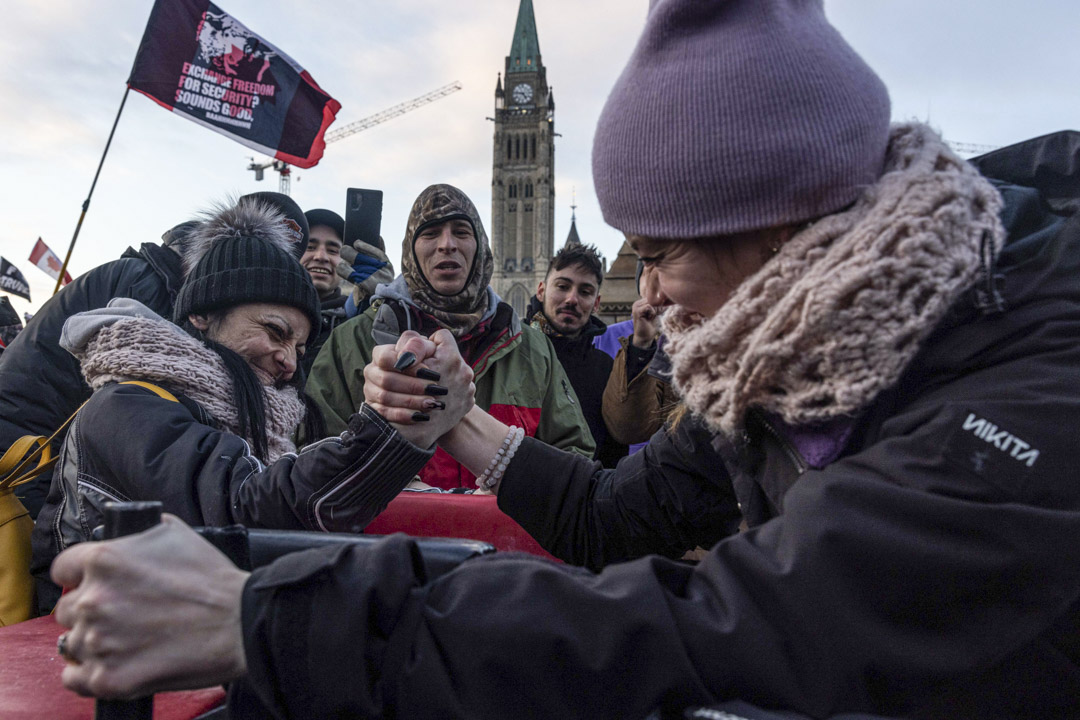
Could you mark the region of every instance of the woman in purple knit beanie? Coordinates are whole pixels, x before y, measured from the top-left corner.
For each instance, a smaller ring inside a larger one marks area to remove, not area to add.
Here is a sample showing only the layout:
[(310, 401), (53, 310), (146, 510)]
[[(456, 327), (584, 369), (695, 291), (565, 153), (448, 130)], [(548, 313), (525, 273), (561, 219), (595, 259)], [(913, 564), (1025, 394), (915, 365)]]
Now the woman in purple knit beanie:
[[(1073, 429), (1080, 425), (1080, 226), (1076, 220), (1080, 134), (1059, 132), (965, 163), (924, 124), (889, 125), (889, 100), (883, 84), (826, 20), (821, 0), (653, 0), (643, 33), (599, 120), (593, 153), (595, 185), (606, 221), (623, 232), (645, 266), (643, 296), (664, 310), (663, 329), (683, 412), (613, 471), (541, 443), (474, 408), (438, 442), (498, 497), (498, 505), (567, 566), (518, 556), (478, 559), (429, 582), (408, 541), (260, 569), (228, 605), (244, 607), (232, 644), (268, 713), (284, 717), (349, 714), (462, 717), (642, 718), (658, 708), (663, 717), (844, 718), (1063, 718), (1080, 716), (1080, 456)], [(445, 348), (409, 333), (394, 346), (378, 346), (365, 373), (367, 400), (389, 421), (406, 425), (425, 400), (423, 382), (394, 368), (402, 352), (426, 362), (445, 362)], [(221, 618), (185, 613), (192, 637)], [(678, 560), (695, 547), (709, 549), (696, 564)], [(149, 673), (132, 691), (164, 684)]]

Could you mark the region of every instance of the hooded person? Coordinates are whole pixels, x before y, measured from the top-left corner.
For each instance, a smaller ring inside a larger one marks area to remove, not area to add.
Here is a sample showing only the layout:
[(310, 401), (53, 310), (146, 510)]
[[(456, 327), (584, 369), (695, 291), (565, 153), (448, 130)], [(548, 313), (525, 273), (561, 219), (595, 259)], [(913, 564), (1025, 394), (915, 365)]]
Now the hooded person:
[[(323, 413), (330, 433), (343, 429), (352, 410), (364, 398), (364, 370), (376, 345), (395, 342), (401, 333), (411, 329), (425, 336), (446, 328), (456, 339), (459, 352), (475, 373), (477, 403), (493, 414), (523, 428), (526, 434), (553, 446), (591, 457), (595, 446), (574, 391), (548, 340), (540, 332), (523, 325), (511, 307), (501, 301), (489, 284), (494, 264), (485, 230), (474, 204), (460, 189), (441, 183), (424, 189), (412, 206), (402, 244), (402, 273), (388, 285), (378, 285), (369, 310), (339, 326), (329, 337), (312, 368), (308, 391)], [(440, 450), (419, 474), (423, 482), (439, 488), (471, 487), (476, 477)]]
[[(88, 539), (88, 532), (101, 522), (103, 506), (108, 501), (161, 500), (164, 510), (195, 524), (359, 532), (431, 457), (432, 438), (419, 448), (359, 404), (340, 434), (297, 451), (291, 439), (302, 422), (310, 438), (323, 436), (320, 416), (303, 393), (298, 360), (311, 331), (320, 321), (319, 301), (309, 276), (293, 256), (294, 241), (279, 212), (264, 202), (242, 199), (236, 206), (213, 210), (189, 239), (198, 256), (178, 294), (171, 322), (132, 298), (115, 299), (104, 308), (75, 315), (66, 322), (60, 344), (77, 358), (94, 393), (72, 421), (53, 475), (51, 489), (33, 534), (33, 570), (43, 581), (40, 586), (43, 610), (57, 597), (46, 579), (50, 562), (62, 549)], [(450, 376), (442, 380), (445, 406), (433, 426), (472, 402), (467, 383)]]

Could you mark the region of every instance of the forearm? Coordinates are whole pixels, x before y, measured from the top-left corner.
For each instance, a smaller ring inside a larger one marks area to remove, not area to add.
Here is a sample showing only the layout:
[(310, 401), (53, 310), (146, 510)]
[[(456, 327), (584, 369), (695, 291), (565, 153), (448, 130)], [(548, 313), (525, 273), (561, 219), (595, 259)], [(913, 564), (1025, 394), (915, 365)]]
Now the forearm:
[(741, 518), (734, 492), (719, 459), (708, 446), (709, 434), (686, 427), (676, 438), (664, 433), (652, 439), (645, 450), (622, 460), (615, 470), (605, 470), (598, 464), (526, 439), (507, 470), (499, 492), (499, 508), (515, 520), (547, 550), (564, 561), (594, 569), (650, 554), (661, 554), (675, 559), (696, 546), (710, 547), (721, 538), (735, 532)]
[(475, 475), (480, 476), (486, 469), (502, 445), (510, 428), (475, 405), (453, 429), (439, 439), (439, 445)]
[(287, 456), (265, 470), (239, 483), (236, 504), (244, 514), (237, 520), (253, 526), (281, 528), (299, 527), (303, 529), (333, 532), (360, 532), (404, 487), (432, 456), (433, 452), (416, 446), (398, 432), (370, 407), (365, 405), (350, 420), (348, 430), (339, 437), (328, 438), (304, 448), (298, 456)]

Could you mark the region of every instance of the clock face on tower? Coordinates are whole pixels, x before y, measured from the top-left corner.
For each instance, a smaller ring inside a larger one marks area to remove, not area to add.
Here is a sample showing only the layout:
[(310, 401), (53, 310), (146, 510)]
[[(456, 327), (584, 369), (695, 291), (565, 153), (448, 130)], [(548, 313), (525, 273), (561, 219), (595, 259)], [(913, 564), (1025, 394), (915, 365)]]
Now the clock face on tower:
[(533, 94), (533, 90), (531, 86), (525, 83), (522, 83), (515, 86), (512, 92), (512, 96), (514, 101), (519, 104), (524, 104), (529, 102), (532, 98)]

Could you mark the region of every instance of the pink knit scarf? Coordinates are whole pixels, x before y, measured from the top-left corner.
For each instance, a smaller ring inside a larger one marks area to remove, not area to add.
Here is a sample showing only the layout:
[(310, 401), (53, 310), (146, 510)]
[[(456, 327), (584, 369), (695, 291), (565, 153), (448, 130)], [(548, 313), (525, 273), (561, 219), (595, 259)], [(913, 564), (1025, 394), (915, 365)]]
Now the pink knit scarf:
[[(134, 316), (120, 320), (100, 330), (88, 343), (80, 358), (84, 376), (94, 391), (110, 382), (137, 380), (158, 384), (192, 399), (204, 407), (226, 431), (239, 435), (239, 415), (232, 399), (232, 381), (219, 355), (165, 320)], [(264, 387), (268, 457), (259, 459), (270, 464), (284, 454), (297, 450), (290, 438), (306, 412), (295, 388)], [(244, 438), (253, 447), (251, 436)]]
[(975, 282), (980, 265), (980, 244), (987, 233), (996, 254), (1006, 234), (998, 218), (1001, 196), (973, 167), (953, 154), (936, 133), (921, 124), (893, 126), (883, 174), (850, 209), (824, 218), (796, 234), (757, 273), (742, 283), (718, 313), (705, 320), (677, 306), (666, 311), (663, 323), (676, 386), (690, 409), (703, 417), (714, 430), (733, 437), (741, 428), (749, 408), (760, 408), (797, 427), (860, 411), (885, 389), (895, 384), (923, 341), (962, 293)]

